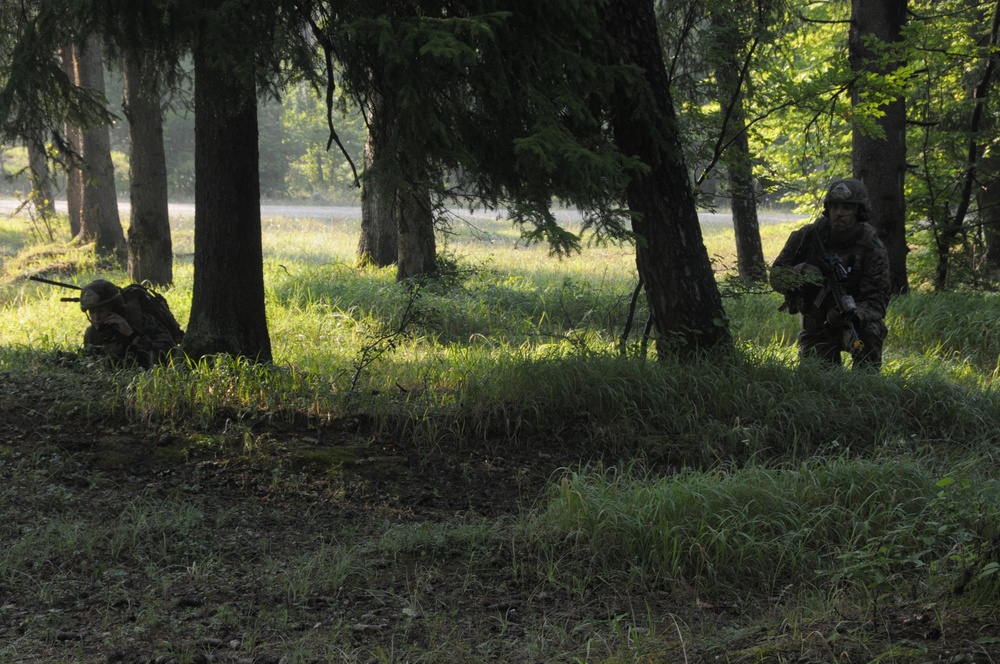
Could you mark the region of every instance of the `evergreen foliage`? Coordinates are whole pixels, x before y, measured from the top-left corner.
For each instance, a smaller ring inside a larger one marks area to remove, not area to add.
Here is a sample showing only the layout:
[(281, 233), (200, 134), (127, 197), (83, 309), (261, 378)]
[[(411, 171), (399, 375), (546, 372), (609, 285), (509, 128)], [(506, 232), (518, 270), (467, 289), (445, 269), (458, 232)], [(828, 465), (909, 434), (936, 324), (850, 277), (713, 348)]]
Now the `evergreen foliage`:
[(89, 90), (76, 87), (70, 82), (57, 57), (59, 47), (80, 37), (66, 20), (63, 4), (40, 1), (25, 3), (4, 3), (0, 10), (0, 22), (3, 26), (0, 36), (0, 141), (21, 144), (28, 136), (48, 143), (50, 135), (54, 141), (60, 142), (60, 132), (55, 130), (66, 122), (82, 126), (110, 123), (113, 119), (106, 109), (105, 100)]
[(598, 2), (575, 0), (567, 2), (490, 1), (459, 3), (337, 3), (329, 7), (315, 27), (322, 43), (340, 68), (345, 91), (365, 109), (376, 95), (395, 124), (395, 177), (405, 181), (429, 182), (439, 196), (468, 201), (469, 206), (508, 207), (515, 222), (528, 224), (527, 238), (550, 242), (554, 250), (561, 253), (579, 248), (579, 238), (559, 226), (550, 210), (554, 196), (590, 213), (588, 228), (618, 240), (627, 236), (625, 217), (615, 212), (627, 176), (643, 167), (633, 158), (619, 153), (606, 131), (606, 109), (616, 87), (633, 88), (635, 72), (616, 63), (601, 24)]

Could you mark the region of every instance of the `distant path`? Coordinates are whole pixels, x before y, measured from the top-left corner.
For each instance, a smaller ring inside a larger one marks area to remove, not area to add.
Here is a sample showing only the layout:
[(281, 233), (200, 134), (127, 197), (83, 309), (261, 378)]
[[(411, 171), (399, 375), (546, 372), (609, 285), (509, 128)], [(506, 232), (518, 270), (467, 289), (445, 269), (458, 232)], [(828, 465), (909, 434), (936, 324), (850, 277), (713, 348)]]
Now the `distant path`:
[[(297, 219), (330, 220), (349, 218), (360, 219), (361, 211), (360, 206), (327, 206), (296, 204), (261, 204), (262, 217), (279, 217)], [(760, 224), (782, 223), (806, 219), (803, 215), (784, 212), (760, 211), (758, 215)], [(704, 226), (718, 227), (731, 225), (731, 215), (727, 213), (699, 212), (699, 219)], [(168, 210), (172, 216), (194, 216), (194, 203), (171, 203)], [(580, 215), (575, 210), (557, 209), (554, 214), (559, 219), (567, 222), (580, 221)], [(10, 214), (19, 206), (18, 200), (0, 199), (0, 214)], [(65, 201), (56, 201), (57, 212), (65, 213), (67, 209)], [(121, 202), (119, 206), (121, 212), (126, 215), (130, 209), (129, 202)], [(496, 216), (493, 211), (477, 211), (475, 216)], [(452, 211), (459, 217), (469, 216), (467, 211), (457, 209)]]

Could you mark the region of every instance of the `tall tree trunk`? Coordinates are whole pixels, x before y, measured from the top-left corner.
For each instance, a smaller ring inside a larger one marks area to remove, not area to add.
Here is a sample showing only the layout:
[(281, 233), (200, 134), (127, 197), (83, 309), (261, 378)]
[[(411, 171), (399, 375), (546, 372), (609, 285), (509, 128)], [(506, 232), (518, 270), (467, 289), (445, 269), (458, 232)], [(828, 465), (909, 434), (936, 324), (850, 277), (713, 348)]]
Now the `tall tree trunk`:
[(128, 232), (128, 273), (134, 282), (148, 281), (158, 285), (172, 284), (172, 246), (168, 209), (167, 176), (163, 138), (163, 119), (156, 84), (155, 64), (150, 56), (140, 52), (127, 55), (125, 59), (125, 98), (124, 109), (129, 128), (130, 148), (130, 190), (131, 214)]
[(433, 211), (428, 187), (418, 183), (408, 188), (397, 191), (398, 229), (398, 262), (397, 281), (424, 275), (436, 274), (437, 270)]
[[(79, 161), (81, 149), (82, 135), (78, 128), (67, 123), (64, 128), (66, 144), (71, 153), (63, 155), (66, 171), (66, 190), (67, 206), (71, 237), (75, 238), (80, 234), (81, 228), (83, 185), (83, 176)], [(79, 84), (76, 68), (75, 46), (70, 44), (63, 47), (60, 52), (63, 69), (71, 82), (75, 85)]]
[[(868, 189), (872, 207), (872, 220), (887, 248), (892, 292), (898, 294), (908, 293), (908, 280), (906, 264), (908, 246), (906, 241), (904, 183), (906, 164), (906, 108), (904, 99), (900, 97), (883, 107), (885, 115), (877, 121), (886, 134), (884, 138), (869, 136), (855, 128), (852, 138), (852, 157), (853, 177), (864, 181)], [(849, 38), (849, 58), (853, 72), (860, 73), (866, 72), (889, 73), (897, 69), (900, 63), (883, 64), (879, 54), (873, 52), (866, 44), (866, 40), (875, 37), (879, 42), (888, 44), (899, 41), (901, 32), (906, 20), (907, 0), (852, 0), (852, 17)], [(852, 92), (856, 104), (858, 91)]]
[(625, 154), (638, 156), (651, 168), (647, 173), (634, 175), (627, 188), (628, 205), (637, 215), (632, 229), (638, 234), (636, 259), (639, 275), (645, 285), (649, 307), (653, 317), (658, 354), (661, 359), (672, 353), (691, 355), (702, 349), (730, 347), (732, 343), (719, 291), (703, 240), (694, 197), (683, 155), (678, 126), (656, 25), (652, 0), (617, 0), (605, 6), (605, 16), (623, 64), (636, 66), (643, 71), (650, 104), (637, 103), (637, 90), (620, 90), (612, 118), (615, 141)]
[(983, 226), (983, 236), (986, 248), (986, 263), (991, 274), (996, 275), (1000, 272), (1000, 153), (987, 152), (980, 162), (980, 177), (983, 183), (978, 195), (979, 218)]
[(184, 350), (193, 357), (217, 353), (225, 353), (270, 363), (272, 356), (265, 311), (257, 134), (258, 128), (255, 90), (252, 82), (244, 82), (232, 71), (219, 67), (220, 53), (228, 48), (238, 52), (229, 54), (239, 60), (239, 44), (221, 44), (205, 38), (194, 52), (195, 90), (195, 244), (193, 296), (190, 319), (183, 343)]
[[(66, 179), (66, 187), (67, 209), (71, 236), (75, 238), (80, 235), (82, 228), (83, 206), (83, 182), (84, 174), (79, 162), (74, 157), (68, 164)], [(67, 140), (79, 154), (82, 135), (76, 128), (67, 129)]]
[(738, 274), (745, 280), (758, 283), (767, 279), (767, 273), (760, 234), (755, 187), (752, 169), (752, 160), (747, 132), (740, 66), (735, 49), (727, 49), (725, 61), (718, 63), (715, 69), (719, 86), (720, 102), (723, 109), (729, 109), (725, 136), (730, 137), (721, 157), (723, 163), (727, 168), (736, 245)]
[[(102, 125), (85, 130), (82, 139), (82, 154), (84, 165), (81, 229), (78, 238), (84, 242), (94, 241), (98, 255), (110, 257), (124, 266), (127, 252), (125, 238), (118, 210), (113, 167), (110, 152), (110, 135), (108, 126)], [(103, 96), (105, 92), (103, 68), (99, 40), (92, 36), (83, 48), (76, 52), (77, 77), (81, 87), (90, 89)]]
[(993, 85), (993, 80), (998, 64), (996, 53), (1000, 40), (1000, 0), (995, 3), (987, 44), (989, 48), (985, 56), (986, 62), (978, 84), (971, 94), (971, 98), (974, 102), (969, 122), (965, 172), (962, 176), (962, 186), (955, 211), (953, 215), (945, 214), (945, 222), (933, 230), (938, 256), (935, 280), (935, 289), (944, 290), (948, 288), (949, 269), (949, 254), (957, 239), (967, 233), (965, 221), (972, 202), (973, 192), (979, 181), (979, 170), (982, 153), (981, 145), (983, 141), (982, 134), (988, 131), (991, 124), (986, 103)]
[(52, 190), (52, 182), (49, 169), (45, 143), (40, 137), (30, 137), (25, 141), (29, 158), (29, 177), (31, 185), (31, 201), (37, 215), (47, 222), (54, 218), (56, 213)]
[(358, 249), (358, 261), (372, 263), (379, 266), (397, 264), (397, 281), (437, 272), (433, 211), (429, 190), (421, 167), (414, 168), (409, 156), (399, 152), (395, 143), (393, 110), (379, 97), (372, 106), (369, 121), (369, 136), (366, 145), (366, 167), (362, 201), (362, 231)]
[(365, 146), (365, 172), (361, 198), (362, 212), (361, 232), (357, 252), (358, 263), (384, 267), (396, 264), (398, 259), (398, 241), (395, 184), (382, 171), (379, 162), (385, 159), (387, 146), (392, 144), (387, 135), (389, 127), (385, 120), (383, 106), (375, 102), (369, 117), (369, 132)]

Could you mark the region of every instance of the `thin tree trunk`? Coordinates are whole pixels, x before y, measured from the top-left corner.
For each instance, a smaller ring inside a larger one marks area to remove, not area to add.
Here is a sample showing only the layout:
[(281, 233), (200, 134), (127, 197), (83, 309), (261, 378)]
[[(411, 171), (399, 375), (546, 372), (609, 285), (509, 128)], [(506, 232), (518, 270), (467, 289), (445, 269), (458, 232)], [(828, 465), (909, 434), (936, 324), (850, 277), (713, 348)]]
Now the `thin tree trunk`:
[(47, 222), (55, 217), (56, 212), (53, 198), (52, 185), (45, 145), (43, 141), (36, 137), (26, 139), (26, 145), (29, 158), (29, 170), (31, 186), (31, 201), (36, 213)]
[(767, 273), (760, 234), (755, 188), (743, 100), (740, 66), (736, 59), (736, 50), (729, 50), (730, 57), (716, 66), (716, 75), (719, 85), (722, 108), (730, 109), (726, 124), (727, 135), (731, 136), (721, 158), (727, 169), (731, 201), (731, 207), (736, 245), (738, 274), (743, 279), (752, 282), (766, 281)]
[[(85, 171), (83, 190), (81, 227), (78, 237), (83, 242), (94, 241), (98, 255), (111, 257), (124, 266), (127, 252), (125, 238), (118, 211), (113, 168), (110, 152), (110, 136), (108, 127), (104, 125), (85, 130), (82, 139), (82, 153)], [(96, 37), (90, 39), (85, 47), (76, 53), (77, 76), (81, 87), (90, 89), (103, 96), (105, 92), (103, 68), (99, 42)]]
[[(67, 170), (66, 190), (67, 208), (71, 238), (79, 237), (82, 229), (83, 205), (83, 171), (74, 157)], [(79, 154), (79, 148), (82, 138), (81, 134), (76, 128), (67, 129), (67, 140)]]
[(388, 138), (388, 124), (382, 105), (375, 103), (369, 118), (369, 132), (365, 146), (365, 173), (361, 195), (362, 215), (361, 232), (356, 256), (360, 265), (369, 264), (382, 267), (396, 264), (398, 259), (398, 236), (395, 185), (389, 177), (381, 171), (379, 161), (387, 159), (386, 151), (391, 142)]
[(130, 277), (135, 282), (148, 281), (158, 285), (172, 284), (172, 246), (168, 208), (167, 175), (163, 139), (163, 119), (155, 84), (155, 65), (148, 56), (141, 53), (131, 53), (125, 59), (125, 113), (129, 127), (130, 149), (130, 190), (131, 214), (128, 232), (128, 269)]
[[(71, 153), (63, 155), (66, 171), (66, 195), (71, 238), (79, 236), (81, 229), (83, 185), (83, 176), (79, 161), (82, 139), (81, 132), (74, 126), (68, 124), (64, 127), (66, 144)], [(71, 82), (75, 85), (79, 85), (76, 67), (76, 60), (75, 47), (71, 44), (62, 48), (60, 53), (63, 69)]]
[(265, 311), (257, 134), (258, 126), (255, 91), (252, 83), (243, 83), (231, 71), (219, 68), (217, 50), (225, 50), (224, 45), (206, 42), (194, 52), (195, 84), (195, 246), (193, 295), (190, 320), (182, 346), (190, 356), (225, 353), (270, 363), (272, 356)]
[(990, 48), (982, 76), (976, 88), (971, 94), (974, 103), (969, 125), (969, 136), (967, 148), (966, 167), (962, 180), (962, 189), (954, 215), (945, 215), (947, 222), (943, 229), (935, 229), (935, 240), (938, 252), (938, 262), (936, 272), (935, 288), (943, 290), (948, 287), (949, 261), (949, 253), (956, 239), (966, 231), (965, 219), (972, 202), (972, 193), (976, 185), (981, 152), (980, 143), (980, 134), (988, 123), (986, 102), (993, 85), (993, 78), (998, 64), (995, 53), (1000, 41), (1000, 0), (994, 6), (988, 42)]
[(654, 323), (658, 356), (662, 359), (672, 352), (690, 356), (700, 350), (732, 346), (719, 291), (702, 237), (693, 193), (684, 159), (670, 87), (656, 26), (652, 0), (617, 0), (605, 6), (606, 19), (617, 44), (622, 64), (635, 65), (643, 71), (653, 107), (635, 103), (636, 90), (621, 90), (612, 119), (616, 142), (624, 153), (639, 156), (651, 168), (647, 173), (633, 176), (626, 193), (629, 207), (638, 214), (632, 225), (638, 237), (636, 259), (639, 275), (645, 287)]
[[(892, 293), (901, 294), (908, 292), (906, 257), (909, 251), (906, 238), (905, 217), (904, 179), (906, 167), (906, 101), (901, 97), (882, 107), (885, 115), (877, 121), (884, 131), (885, 138), (870, 136), (855, 128), (852, 138), (852, 157), (853, 177), (865, 182), (869, 192), (872, 209), (871, 221), (878, 230), (888, 252)], [(858, 73), (873, 71), (880, 73), (888, 73), (896, 69), (900, 63), (881, 64), (880, 54), (873, 53), (865, 41), (873, 36), (881, 43), (897, 43), (906, 20), (907, 0), (852, 0), (852, 16), (849, 40), (849, 58), (852, 70)], [(858, 91), (852, 92), (856, 104)]]

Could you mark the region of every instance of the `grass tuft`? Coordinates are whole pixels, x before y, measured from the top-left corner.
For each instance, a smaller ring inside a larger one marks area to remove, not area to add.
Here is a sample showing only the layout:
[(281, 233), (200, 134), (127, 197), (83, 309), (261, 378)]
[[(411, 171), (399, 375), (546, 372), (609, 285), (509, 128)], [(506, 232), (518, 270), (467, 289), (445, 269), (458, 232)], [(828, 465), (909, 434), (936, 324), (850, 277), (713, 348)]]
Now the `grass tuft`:
[[(617, 578), (640, 569), (643, 580), (676, 588), (688, 588), (707, 596), (743, 597), (749, 594), (775, 594), (788, 585), (824, 587), (831, 584), (886, 585), (915, 574), (926, 581), (928, 569), (946, 564), (954, 553), (984, 539), (983, 522), (956, 500), (957, 488), (942, 491), (942, 480), (930, 466), (912, 459), (817, 459), (792, 469), (774, 469), (756, 465), (730, 471), (688, 471), (669, 478), (651, 477), (631, 469), (599, 468), (568, 474), (553, 491), (546, 511), (530, 528), (548, 534), (549, 547), (571, 545), (576, 564), (599, 565), (601, 578)], [(984, 484), (986, 492), (978, 497), (995, 505), (1000, 492), (994, 484)]]

